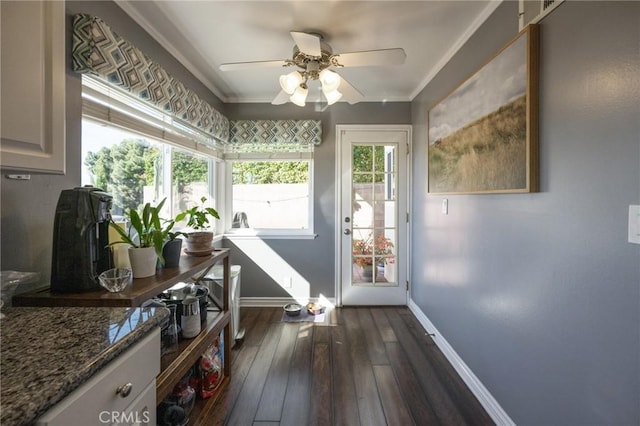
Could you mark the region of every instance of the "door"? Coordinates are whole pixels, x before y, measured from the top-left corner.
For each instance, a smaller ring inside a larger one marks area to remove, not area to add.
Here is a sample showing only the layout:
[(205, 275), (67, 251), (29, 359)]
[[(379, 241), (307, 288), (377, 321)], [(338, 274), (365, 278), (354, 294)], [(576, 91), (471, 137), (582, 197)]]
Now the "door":
[(337, 126), (338, 178), (338, 199), (339, 221), (338, 229), (339, 267), (339, 279), (338, 298), (342, 305), (407, 305), (408, 193), (410, 126)]

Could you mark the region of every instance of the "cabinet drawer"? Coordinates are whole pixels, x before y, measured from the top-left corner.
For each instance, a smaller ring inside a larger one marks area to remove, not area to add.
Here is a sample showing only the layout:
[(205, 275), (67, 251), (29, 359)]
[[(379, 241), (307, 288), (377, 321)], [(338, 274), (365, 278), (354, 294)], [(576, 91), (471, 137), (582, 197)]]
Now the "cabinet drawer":
[[(110, 424), (113, 413), (125, 413), (135, 409), (137, 398), (148, 392), (149, 383), (155, 383), (155, 378), (160, 370), (160, 331), (157, 327), (154, 331), (126, 351), (94, 375), (89, 381), (78, 388), (37, 420), (36, 425), (51, 426), (57, 425), (66, 426), (73, 424)], [(118, 387), (131, 383), (131, 390), (127, 397), (123, 397), (116, 393)], [(155, 395), (154, 400), (148, 409), (153, 410), (155, 418)], [(144, 413), (139, 413), (138, 417), (142, 419)]]
[(156, 419), (156, 382), (154, 379), (142, 393), (132, 403), (124, 412), (105, 412), (101, 413), (101, 424), (113, 426), (132, 426), (149, 425), (153, 426), (157, 424)]

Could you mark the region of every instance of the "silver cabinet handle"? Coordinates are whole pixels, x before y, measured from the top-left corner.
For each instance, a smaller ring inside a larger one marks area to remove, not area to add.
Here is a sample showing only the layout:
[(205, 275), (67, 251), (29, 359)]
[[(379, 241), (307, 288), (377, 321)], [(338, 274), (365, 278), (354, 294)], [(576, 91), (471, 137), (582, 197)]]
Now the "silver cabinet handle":
[(132, 390), (132, 383), (128, 383), (126, 384), (121, 386), (117, 388), (116, 393), (116, 394), (122, 396), (120, 397), (125, 398), (129, 396)]
[(345, 235), (350, 235), (351, 233), (350, 229), (345, 229), (344, 232)]

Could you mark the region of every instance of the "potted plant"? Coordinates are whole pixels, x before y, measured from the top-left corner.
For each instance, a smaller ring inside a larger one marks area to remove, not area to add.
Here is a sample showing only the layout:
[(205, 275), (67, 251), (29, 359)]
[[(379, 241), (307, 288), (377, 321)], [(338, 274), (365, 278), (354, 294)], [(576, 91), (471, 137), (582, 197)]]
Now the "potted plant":
[(134, 278), (143, 278), (155, 275), (156, 267), (159, 258), (161, 264), (165, 263), (162, 254), (162, 250), (164, 243), (164, 238), (160, 221), (159, 212), (166, 200), (167, 199), (163, 199), (158, 206), (154, 207), (149, 203), (145, 204), (140, 212), (132, 208), (129, 211), (127, 215), (130, 222), (129, 230), (126, 230), (112, 220), (111, 225), (116, 232), (120, 235), (121, 241), (113, 242), (109, 245), (124, 243), (131, 245), (128, 252), (132, 271)]
[(182, 247), (182, 239), (177, 237), (181, 235), (186, 236), (188, 235), (186, 233), (178, 231), (173, 232), (172, 230), (175, 225), (175, 220), (166, 220), (161, 231), (162, 233), (164, 243), (162, 251), (162, 256), (164, 260), (164, 267), (169, 268), (180, 266), (179, 265)]
[(385, 264), (393, 259), (393, 245), (392, 241), (383, 235), (374, 236), (371, 232), (368, 237), (362, 240), (354, 239), (353, 244), (353, 259), (354, 263), (362, 268), (362, 276), (364, 279), (371, 280), (373, 276), (374, 266), (381, 264)]
[(175, 221), (179, 222), (187, 218), (187, 227), (192, 231), (187, 233), (187, 239), (186, 241), (188, 254), (201, 254), (212, 251), (212, 242), (214, 234), (210, 228), (212, 219), (219, 219), (219, 214), (213, 207), (205, 207), (206, 197), (200, 198), (201, 204), (193, 207), (180, 213), (176, 216)]

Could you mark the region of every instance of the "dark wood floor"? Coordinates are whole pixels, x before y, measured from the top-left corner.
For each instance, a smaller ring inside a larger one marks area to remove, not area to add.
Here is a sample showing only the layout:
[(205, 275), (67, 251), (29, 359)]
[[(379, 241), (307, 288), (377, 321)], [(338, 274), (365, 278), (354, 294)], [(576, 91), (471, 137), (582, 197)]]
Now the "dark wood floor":
[(242, 308), (241, 322), (246, 331), (245, 340), (232, 350), (232, 379), (224, 390), (213, 412), (203, 423), (210, 425), (344, 425), (349, 426), (398, 425), (487, 425), (493, 422), (453, 369), (410, 311), (403, 307), (379, 308), (339, 308), (330, 313), (323, 324), (282, 322), (282, 310), (278, 308)]

